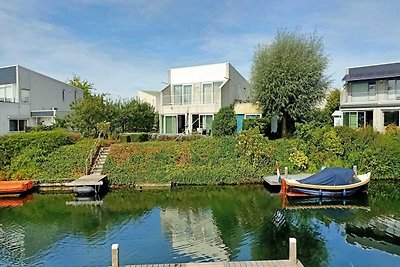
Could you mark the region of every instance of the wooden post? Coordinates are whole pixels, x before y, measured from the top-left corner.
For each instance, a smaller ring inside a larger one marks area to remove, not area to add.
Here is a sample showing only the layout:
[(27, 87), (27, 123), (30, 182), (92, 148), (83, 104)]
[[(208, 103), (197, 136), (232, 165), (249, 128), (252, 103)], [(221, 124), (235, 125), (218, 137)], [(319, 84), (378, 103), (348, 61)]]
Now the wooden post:
[(284, 171), (285, 173), (285, 179), (288, 179), (288, 167), (285, 167)]
[(112, 267), (119, 267), (119, 245), (117, 244), (112, 244)]
[(297, 253), (296, 242), (296, 238), (289, 238), (289, 261), (294, 264), (297, 264)]
[(355, 165), (353, 165), (353, 170), (355, 174), (355, 176), (359, 175), (357, 173), (357, 166)]

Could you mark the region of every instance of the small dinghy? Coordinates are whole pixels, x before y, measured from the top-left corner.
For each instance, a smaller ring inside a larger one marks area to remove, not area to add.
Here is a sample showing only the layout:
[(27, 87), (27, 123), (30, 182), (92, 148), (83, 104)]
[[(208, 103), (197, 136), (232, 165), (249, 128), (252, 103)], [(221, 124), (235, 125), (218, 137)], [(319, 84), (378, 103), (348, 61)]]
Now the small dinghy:
[(75, 187), (74, 191), (75, 191), (76, 194), (81, 195), (88, 195), (95, 194), (96, 192), (94, 188), (90, 186), (81, 186), (79, 187)]
[(26, 180), (28, 181), (0, 181), (0, 196), (11, 195), (18, 195), (26, 193), (31, 190), (32, 190), (33, 186), (33, 182), (30, 180)]
[(325, 168), (320, 172), (300, 180), (288, 179), (282, 179), (281, 184), (281, 194), (293, 197), (344, 197), (353, 195), (357, 193), (367, 191), (371, 173), (360, 175), (355, 175), (354, 170), (343, 168)]

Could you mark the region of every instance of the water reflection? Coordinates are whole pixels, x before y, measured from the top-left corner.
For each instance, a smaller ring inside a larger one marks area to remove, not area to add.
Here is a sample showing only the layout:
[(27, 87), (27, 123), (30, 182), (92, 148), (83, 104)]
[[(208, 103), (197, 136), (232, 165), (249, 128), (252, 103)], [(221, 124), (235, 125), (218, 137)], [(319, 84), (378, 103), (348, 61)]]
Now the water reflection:
[(162, 231), (170, 240), (172, 246), (176, 252), (190, 257), (196, 261), (225, 261), (229, 259), (229, 255), (225, 245), (221, 237), (221, 234), (215, 223), (212, 212), (211, 210), (206, 210), (202, 209), (198, 210), (185, 210), (169, 208), (160, 210), (161, 227)]
[[(393, 265), (400, 260), (399, 237), (400, 212), (398, 208), (400, 190), (397, 184), (372, 184), (368, 197), (338, 203), (334, 201), (311, 203), (307, 200), (283, 202), (279, 196), (270, 195), (265, 189), (259, 186), (242, 187), (186, 188), (175, 190), (135, 192), (127, 190), (112, 191), (102, 199), (102, 205), (65, 205), (70, 202), (81, 202), (72, 195), (35, 195), (33, 200), (26, 202), (23, 206), (0, 208), (0, 265), (27, 266), (35, 265), (82, 266), (104, 266), (110, 263), (110, 245), (116, 242), (120, 244), (121, 265), (132, 264), (201, 261), (267, 259), (288, 258), (288, 237), (297, 237), (298, 256), (305, 266), (355, 266)], [(73, 253), (72, 258), (66, 251)]]

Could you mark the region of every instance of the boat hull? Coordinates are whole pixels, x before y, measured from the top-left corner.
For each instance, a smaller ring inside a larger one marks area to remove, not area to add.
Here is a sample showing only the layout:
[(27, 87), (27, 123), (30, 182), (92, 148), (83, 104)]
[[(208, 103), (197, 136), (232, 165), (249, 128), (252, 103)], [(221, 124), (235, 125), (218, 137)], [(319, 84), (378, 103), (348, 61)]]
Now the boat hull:
[(290, 186), (287, 188), (286, 195), (296, 197), (343, 197), (352, 196), (359, 193), (364, 192), (366, 192), (368, 188), (368, 184), (365, 184), (358, 187), (347, 189), (339, 189), (335, 190), (317, 189)]
[(32, 189), (33, 187), (33, 182), (30, 180), (26, 181), (0, 181), (0, 196), (3, 195), (21, 194), (26, 193)]

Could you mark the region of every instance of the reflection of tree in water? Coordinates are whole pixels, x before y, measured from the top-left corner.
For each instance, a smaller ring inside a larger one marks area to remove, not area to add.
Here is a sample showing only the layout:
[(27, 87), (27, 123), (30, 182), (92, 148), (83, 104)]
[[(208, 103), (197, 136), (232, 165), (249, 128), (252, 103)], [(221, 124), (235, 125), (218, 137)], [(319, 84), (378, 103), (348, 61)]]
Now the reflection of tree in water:
[(260, 227), (259, 231), (256, 232), (254, 244), (252, 248), (252, 259), (288, 259), (288, 241), (290, 237), (295, 237), (297, 240), (298, 257), (305, 266), (320, 266), (327, 262), (328, 258), (328, 252), (325, 246), (325, 242), (321, 237), (316, 225), (312, 222), (311, 218), (300, 217), (299, 214), (285, 211), (277, 210), (275, 214), (263, 219), (264, 223)]

